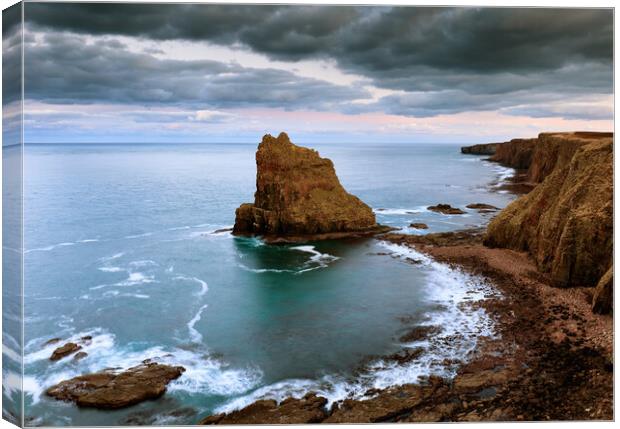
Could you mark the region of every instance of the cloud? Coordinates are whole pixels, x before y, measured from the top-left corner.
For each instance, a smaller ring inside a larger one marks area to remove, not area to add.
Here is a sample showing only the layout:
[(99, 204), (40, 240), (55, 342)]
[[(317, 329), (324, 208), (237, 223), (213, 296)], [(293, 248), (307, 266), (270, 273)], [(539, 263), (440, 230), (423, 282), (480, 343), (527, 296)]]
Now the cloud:
[(50, 102), (66, 103), (71, 102), (107, 102), (209, 106), (215, 108), (248, 107), (256, 106), (265, 107), (320, 109), (330, 108), (355, 99), (369, 97), (368, 92), (359, 87), (336, 85), (317, 79), (298, 76), (291, 72), (277, 69), (244, 67), (235, 63), (227, 63), (209, 60), (196, 60), (188, 61), (161, 59), (149, 54), (132, 52), (116, 41), (88, 41), (82, 36), (68, 33), (46, 32), (26, 45), (25, 97)]
[[(326, 110), (354, 113), (377, 111), (406, 116), (425, 117), (471, 111), (497, 110), (507, 114), (556, 115), (569, 118), (610, 118), (611, 107), (573, 103), (588, 94), (601, 101), (613, 92), (613, 9), (380, 7), (376, 6), (285, 6), (181, 4), (25, 3), (26, 27), (46, 36), (27, 49), (27, 96), (50, 102), (94, 101), (191, 105), (194, 110), (215, 110), (254, 107)], [(203, 60), (184, 61), (167, 59), (155, 46), (134, 53), (128, 46), (104, 36), (110, 35), (157, 41), (172, 40), (202, 41), (262, 55), (273, 60), (292, 62), (323, 60), (335, 64), (341, 72), (364, 78), (365, 84), (337, 85), (282, 69), (249, 67), (238, 64)], [(388, 92), (372, 101), (367, 89)]]

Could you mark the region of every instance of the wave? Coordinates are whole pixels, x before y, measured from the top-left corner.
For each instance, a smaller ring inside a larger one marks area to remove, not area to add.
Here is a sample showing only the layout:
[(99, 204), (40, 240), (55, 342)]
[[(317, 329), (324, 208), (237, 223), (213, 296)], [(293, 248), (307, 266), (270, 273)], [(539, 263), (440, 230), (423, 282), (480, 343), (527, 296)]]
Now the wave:
[(155, 233), (153, 232), (146, 232), (146, 233), (131, 235), (124, 236), (123, 238), (128, 239), (132, 239), (146, 237), (151, 236)]
[[(186, 370), (182, 376), (169, 384), (167, 388), (169, 393), (180, 392), (192, 394), (235, 395), (242, 394), (256, 387), (260, 382), (263, 375), (261, 370), (253, 367), (241, 368), (232, 368), (226, 363), (209, 355), (208, 350), (199, 344), (195, 349), (190, 350), (185, 347), (169, 347), (155, 346), (144, 348), (139, 346), (140, 343), (130, 343), (121, 347), (115, 344), (115, 337), (100, 327), (75, 334), (63, 341), (77, 341), (82, 337), (88, 335), (92, 336), (91, 343), (82, 349), (88, 353), (88, 357), (77, 362), (68, 357), (48, 366), (44, 373), (31, 374), (32, 366), (41, 359), (48, 359), (57, 344), (43, 346), (47, 338), (41, 338), (31, 341), (27, 349), (36, 351), (28, 353), (25, 361), (27, 374), (24, 378), (24, 392), (33, 403), (38, 402), (45, 389), (64, 380), (86, 373), (100, 371), (104, 368), (115, 368), (120, 371), (140, 364), (146, 359), (165, 364), (183, 366)], [(21, 379), (15, 379), (15, 386), (21, 386)], [(7, 374), (2, 374), (5, 379)]]
[(207, 303), (201, 307), (193, 318), (189, 321), (187, 325), (189, 332), (191, 341), (195, 343), (201, 343), (203, 337), (194, 327), (197, 322), (201, 320), (202, 311), (208, 307)]
[(373, 209), (373, 213), (381, 215), (402, 215), (417, 214), (422, 213), (427, 211), (426, 206), (419, 206), (413, 209), (395, 208), (381, 208)]
[(177, 276), (173, 279), (178, 280), (190, 281), (198, 283), (201, 287), (201, 290), (196, 295), (201, 296), (205, 295), (208, 290), (208, 284), (204, 281), (196, 277)]

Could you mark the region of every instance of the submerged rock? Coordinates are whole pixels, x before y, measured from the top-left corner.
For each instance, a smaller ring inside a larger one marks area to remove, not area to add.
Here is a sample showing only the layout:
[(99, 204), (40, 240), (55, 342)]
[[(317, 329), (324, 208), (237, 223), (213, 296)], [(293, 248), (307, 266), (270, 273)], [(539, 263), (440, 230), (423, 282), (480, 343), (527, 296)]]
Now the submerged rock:
[(82, 349), (82, 346), (72, 342), (69, 342), (55, 349), (50, 357), (50, 360), (55, 361), (59, 360), (65, 357)]
[(412, 223), (409, 225), (411, 228), (420, 229), (428, 229), (428, 225), (424, 223)]
[(167, 383), (181, 376), (185, 369), (180, 366), (172, 366), (155, 363), (146, 363), (126, 370), (119, 373), (112, 371), (105, 371), (79, 376), (62, 382), (47, 389), (46, 394), (56, 399), (74, 402), (81, 407), (91, 407), (103, 409), (113, 409), (125, 407), (147, 400), (157, 398), (165, 393)]
[(329, 159), (321, 158), (317, 151), (294, 145), (284, 132), (276, 138), (265, 134), (256, 153), (257, 172), (255, 202), (243, 204), (236, 210), (236, 219), (232, 234), (239, 235), (261, 235), (268, 239), (281, 239), (289, 241), (301, 241), (309, 239), (325, 239), (361, 235), (367, 235), (388, 230), (376, 223), (375, 216), (371, 208), (356, 197), (346, 192), (337, 178), (333, 164)]
[(454, 215), (465, 214), (466, 212), (458, 208), (452, 206), (448, 204), (436, 204), (438, 205), (426, 207), (428, 210), (448, 215)]
[(473, 203), (466, 206), (467, 208), (479, 210), (479, 211), (484, 210), (491, 211), (498, 210), (500, 209), (496, 207), (488, 204), (482, 203)]
[[(514, 201), (504, 209), (489, 224), (485, 240), (486, 245), (492, 247), (503, 247), (529, 252), (536, 262), (539, 270), (550, 275), (554, 283), (559, 286), (595, 286), (611, 266), (613, 254), (613, 137), (608, 133), (541, 133), (538, 138), (528, 140), (523, 151), (532, 154), (528, 172), (530, 180), (540, 183), (528, 194)], [(513, 150), (518, 151), (518, 145), (513, 144)]]
[(279, 404), (274, 400), (259, 400), (240, 410), (234, 411), (228, 414), (220, 414), (204, 418), (199, 423), (200, 425), (221, 424), (295, 424), (318, 423), (324, 420), (328, 416), (325, 406), (328, 403), (326, 398), (320, 397), (313, 393), (308, 393), (302, 399), (287, 398)]

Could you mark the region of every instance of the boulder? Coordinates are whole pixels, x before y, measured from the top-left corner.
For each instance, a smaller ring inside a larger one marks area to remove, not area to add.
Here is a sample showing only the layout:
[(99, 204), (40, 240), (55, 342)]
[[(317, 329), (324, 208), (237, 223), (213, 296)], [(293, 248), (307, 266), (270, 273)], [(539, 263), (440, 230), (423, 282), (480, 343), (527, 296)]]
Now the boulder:
[(449, 204), (436, 204), (438, 205), (426, 207), (428, 210), (448, 215), (454, 215), (465, 214), (466, 212), (458, 208), (450, 206)]
[(65, 357), (82, 349), (82, 346), (72, 342), (69, 342), (55, 349), (50, 357), (50, 360), (55, 361), (59, 360)]
[(283, 239), (289, 241), (304, 241), (310, 239), (326, 239), (360, 235), (368, 235), (387, 230), (377, 224), (373, 210), (358, 198), (346, 192), (338, 180), (332, 161), (320, 157), (317, 151), (292, 144), (285, 132), (276, 138), (266, 134), (259, 145), (256, 155), (257, 172), (255, 202), (243, 204), (237, 209), (233, 235), (260, 235), (268, 239)]
[(119, 373), (112, 370), (83, 375), (64, 381), (47, 389), (45, 394), (56, 399), (73, 402), (82, 407), (90, 407), (102, 409), (115, 409), (130, 406), (146, 400), (158, 398), (165, 393), (167, 384), (171, 381), (181, 376), (185, 369), (179, 366), (172, 366), (149, 362), (128, 369)]
[(411, 228), (420, 229), (428, 229), (428, 225), (424, 223), (412, 223), (409, 225)]
[(488, 204), (482, 203), (473, 203), (466, 206), (467, 208), (479, 210), (479, 211), (483, 210), (488, 211), (493, 211), (498, 210), (500, 209), (496, 207)]

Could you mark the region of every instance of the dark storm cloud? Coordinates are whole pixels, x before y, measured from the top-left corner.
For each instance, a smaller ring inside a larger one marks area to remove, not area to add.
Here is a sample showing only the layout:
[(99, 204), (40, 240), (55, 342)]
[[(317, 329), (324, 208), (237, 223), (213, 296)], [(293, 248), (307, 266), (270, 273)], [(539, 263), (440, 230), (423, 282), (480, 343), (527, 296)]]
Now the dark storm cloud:
[(66, 33), (46, 33), (42, 39), (28, 44), (26, 51), (25, 97), (33, 99), (56, 103), (93, 102), (152, 103), (222, 107), (268, 107), (317, 109), (369, 96), (364, 90), (353, 87), (334, 85), (320, 80), (300, 77), (290, 72), (273, 69), (248, 68), (234, 63), (226, 63), (208, 60), (183, 61), (159, 59), (149, 54), (131, 52), (116, 41), (85, 43), (84, 38)]
[[(229, 46), (233, 44), (278, 60), (326, 59), (334, 61), (344, 71), (366, 77), (374, 86), (406, 93), (387, 97), (367, 107), (383, 108), (394, 114), (429, 116), (449, 112), (515, 107), (518, 99), (559, 92), (565, 100), (585, 94), (612, 94), (613, 26), (613, 10), (578, 9), (369, 7), (186, 5), (27, 3), (25, 13), (27, 22), (34, 28), (98, 35), (123, 35), (159, 40), (202, 40)], [(225, 92), (230, 104), (243, 103), (244, 90), (249, 97), (269, 98), (270, 79), (280, 82), (284, 77), (271, 70), (257, 94), (253, 87), (228, 81), (232, 91), (212, 86), (209, 93)], [(124, 84), (124, 94), (144, 101), (182, 94), (188, 90), (178, 87), (146, 92), (144, 88), (133, 90)], [(320, 104), (318, 98), (333, 95), (323, 91), (314, 82), (314, 94), (304, 93), (309, 101)], [(175, 66), (192, 67), (189, 62), (159, 62), (159, 66), (170, 70)], [(158, 70), (166, 80), (175, 74)], [(161, 81), (159, 86), (168, 87), (173, 83)], [(287, 101), (286, 90), (278, 100)], [(115, 55), (111, 48), (106, 54)]]

